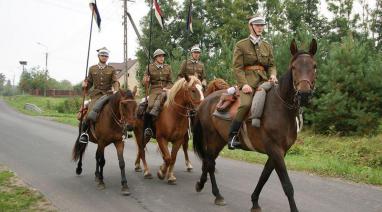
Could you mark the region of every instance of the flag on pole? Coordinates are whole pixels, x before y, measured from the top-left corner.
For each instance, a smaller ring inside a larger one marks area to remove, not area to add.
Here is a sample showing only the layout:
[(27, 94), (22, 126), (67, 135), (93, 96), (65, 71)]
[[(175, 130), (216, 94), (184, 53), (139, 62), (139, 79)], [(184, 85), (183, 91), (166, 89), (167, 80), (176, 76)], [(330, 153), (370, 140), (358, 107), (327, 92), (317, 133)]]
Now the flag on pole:
[(158, 0), (154, 0), (154, 3), (155, 15), (159, 23), (163, 30), (164, 24), (164, 17), (163, 12), (162, 12), (160, 7), (157, 1)]
[(189, 31), (193, 32), (192, 23), (192, 0), (190, 0), (190, 2), (188, 10), (187, 23), (186, 27), (187, 31)]
[(89, 4), (91, 10), (94, 14), (93, 15), (97, 25), (100, 31), (101, 27), (100, 29), (101, 25), (101, 19), (98, 9), (96, 2), (96, 0), (91, 0)]

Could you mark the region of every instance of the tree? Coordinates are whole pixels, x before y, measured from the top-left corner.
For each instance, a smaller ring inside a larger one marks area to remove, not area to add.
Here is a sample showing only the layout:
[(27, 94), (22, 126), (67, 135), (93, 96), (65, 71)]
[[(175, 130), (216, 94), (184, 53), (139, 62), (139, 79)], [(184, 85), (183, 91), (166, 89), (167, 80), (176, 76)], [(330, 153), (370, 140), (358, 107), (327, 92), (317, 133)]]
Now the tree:
[(4, 74), (2, 73), (0, 73), (0, 93), (4, 90), (4, 86), (6, 78)]

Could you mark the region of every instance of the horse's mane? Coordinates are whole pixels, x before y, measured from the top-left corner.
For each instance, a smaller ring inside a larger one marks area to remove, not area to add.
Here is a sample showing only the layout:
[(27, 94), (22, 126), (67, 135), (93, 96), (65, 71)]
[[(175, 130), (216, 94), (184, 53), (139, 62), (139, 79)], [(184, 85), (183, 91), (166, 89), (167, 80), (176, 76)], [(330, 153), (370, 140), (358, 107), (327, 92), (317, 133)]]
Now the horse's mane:
[(196, 82), (200, 84), (200, 80), (197, 77), (193, 76), (189, 76), (190, 79), (188, 83), (185, 78), (182, 78), (178, 79), (169, 91), (167, 97), (167, 99), (165, 103), (165, 106), (167, 106), (172, 103), (174, 102), (175, 97), (178, 92), (186, 86), (190, 87), (191, 86)]
[(222, 79), (220, 78), (218, 78), (214, 80), (209, 83), (207, 87), (205, 92), (205, 96), (206, 96), (218, 90), (226, 89), (230, 87), (229, 84)]
[(122, 97), (127, 98), (131, 98), (133, 99), (134, 97), (133, 92), (130, 90), (125, 90), (127, 91), (121, 90), (119, 90), (119, 91), (112, 95), (111, 96), (109, 101), (112, 107), (113, 107), (119, 104), (120, 101)]

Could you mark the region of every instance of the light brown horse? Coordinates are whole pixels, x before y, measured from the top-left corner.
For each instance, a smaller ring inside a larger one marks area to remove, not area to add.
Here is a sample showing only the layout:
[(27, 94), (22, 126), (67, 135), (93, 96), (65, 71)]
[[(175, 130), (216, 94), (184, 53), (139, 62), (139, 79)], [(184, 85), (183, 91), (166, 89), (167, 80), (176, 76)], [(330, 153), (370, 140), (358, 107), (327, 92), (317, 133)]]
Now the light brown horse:
[[(134, 130), (135, 139), (138, 149), (136, 158), (135, 163), (135, 172), (141, 172), (142, 170), (140, 162), (142, 161), (143, 167), (143, 175), (145, 179), (151, 179), (152, 175), (147, 164), (145, 157), (145, 149), (146, 145), (149, 141), (148, 140), (144, 141), (143, 138), (143, 118), (137, 118), (135, 123)], [(204, 97), (205, 97), (214, 92), (220, 90), (226, 89), (230, 87), (228, 83), (227, 83), (222, 79), (218, 78), (211, 81), (208, 85), (204, 93)], [(184, 138), (184, 143), (183, 141), (182, 147), (185, 157), (186, 170), (189, 172), (193, 169), (191, 162), (189, 158), (188, 152), (189, 132), (187, 132)]]
[[(125, 163), (123, 155), (124, 147), (123, 134), (124, 136), (126, 130), (132, 130), (134, 125), (136, 113), (137, 104), (134, 98), (136, 94), (136, 87), (132, 93), (129, 89), (127, 92), (121, 90), (113, 95), (101, 110), (95, 124), (90, 123), (89, 137), (91, 142), (97, 144), (96, 159), (96, 165), (95, 178), (98, 183), (98, 188), (103, 189), (105, 188), (103, 169), (105, 162), (104, 151), (105, 147), (112, 143), (115, 145), (117, 152), (121, 174), (122, 194), (129, 195), (130, 193), (128, 189), (127, 181), (125, 173)], [(77, 138), (73, 149), (72, 158), (74, 161), (78, 161), (76, 172), (78, 175), (82, 173), (82, 156), (85, 151), (87, 144), (79, 142), (79, 138)]]
[[(295, 142), (297, 135), (297, 128), (295, 118), (298, 113), (299, 107), (307, 105), (312, 96), (315, 84), (316, 74), (316, 63), (314, 58), (317, 48), (317, 42), (313, 39), (311, 43), (309, 52), (298, 51), (295, 41), (293, 40), (290, 47), (292, 58), (289, 65), (289, 70), (280, 79), (279, 85), (274, 87), (268, 92), (266, 100), (260, 128), (252, 127), (250, 121), (246, 121), (247, 136), (248, 140), (240, 139), (244, 149), (261, 152), (268, 155), (268, 159), (264, 167), (263, 171), (256, 187), (251, 197), (253, 205), (251, 211), (260, 211), (261, 209), (258, 203), (260, 193), (263, 187), (273, 170), (275, 169), (281, 182), (284, 191), (289, 200), (290, 210), (294, 212), (298, 211), (295, 203), (293, 186), (289, 178), (286, 166), (284, 161), (284, 157), (289, 149)], [(200, 192), (203, 188), (207, 179), (207, 173), (211, 176), (212, 192), (216, 198), (214, 204), (221, 205), (225, 204), (224, 198), (220, 193), (216, 183), (215, 174), (215, 161), (221, 151), (227, 144), (230, 122), (216, 117), (212, 115), (222, 92), (218, 91), (210, 95), (202, 102), (198, 108), (194, 129), (194, 137), (193, 141), (194, 149), (197, 154), (202, 160), (202, 174), (199, 181), (196, 184), (196, 191)]]
[[(185, 78), (181, 78), (177, 80), (168, 93), (167, 99), (155, 123), (156, 131), (156, 138), (164, 161), (156, 175), (161, 179), (167, 178), (169, 184), (176, 184), (176, 178), (173, 172), (174, 166), (179, 148), (184, 142), (189, 126), (189, 119), (188, 119), (190, 112), (196, 109), (196, 108), (204, 98), (202, 91), (202, 86), (200, 80), (193, 76), (185, 76)], [(168, 142), (172, 142), (172, 149), (170, 154), (168, 147)], [(140, 154), (144, 155), (143, 145), (140, 145)], [(145, 145), (146, 142), (141, 142)]]

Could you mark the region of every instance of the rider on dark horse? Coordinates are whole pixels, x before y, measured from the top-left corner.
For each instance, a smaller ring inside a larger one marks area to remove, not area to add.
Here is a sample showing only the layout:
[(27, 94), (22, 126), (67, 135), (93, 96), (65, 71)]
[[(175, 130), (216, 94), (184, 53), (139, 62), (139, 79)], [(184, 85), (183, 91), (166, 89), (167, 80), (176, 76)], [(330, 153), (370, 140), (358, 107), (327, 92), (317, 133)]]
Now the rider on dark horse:
[(148, 106), (145, 113), (144, 118), (144, 134), (145, 140), (150, 139), (153, 135), (153, 129), (154, 125), (153, 123), (159, 114), (167, 91), (171, 88), (172, 84), (172, 76), (171, 78), (172, 71), (170, 65), (164, 63), (165, 55), (166, 55), (164, 51), (158, 48), (153, 54), (154, 62), (148, 66), (144, 75), (143, 82), (149, 90), (148, 99)]
[(105, 47), (97, 50), (98, 53), (99, 63), (90, 67), (88, 77), (82, 82), (82, 87), (84, 90), (85, 94), (88, 94), (90, 88), (94, 88), (89, 94), (91, 100), (87, 110), (89, 111), (84, 118), (82, 124), (82, 132), (80, 138), (80, 142), (84, 143), (88, 143), (89, 139), (88, 131), (89, 127), (89, 121), (95, 122), (98, 114), (108, 99), (109, 95), (118, 91), (120, 86), (116, 75), (116, 70), (111, 66), (107, 64), (109, 56), (109, 50)]
[[(271, 83), (264, 83), (267, 82), (277, 82), (277, 75), (272, 48), (270, 44), (263, 40), (262, 33), (266, 24), (265, 18), (258, 14), (249, 18), (248, 26), (250, 31), (249, 37), (237, 42), (233, 54), (233, 63), (235, 76), (240, 90), (240, 104), (235, 119), (232, 121), (229, 134), (228, 147), (230, 149), (240, 148), (240, 143), (237, 138), (239, 130), (251, 107), (255, 90), (255, 101), (257, 101), (256, 106), (261, 107), (261, 112), (265, 101), (265, 90), (270, 89)], [(260, 127), (260, 113), (251, 115), (253, 126)]]

